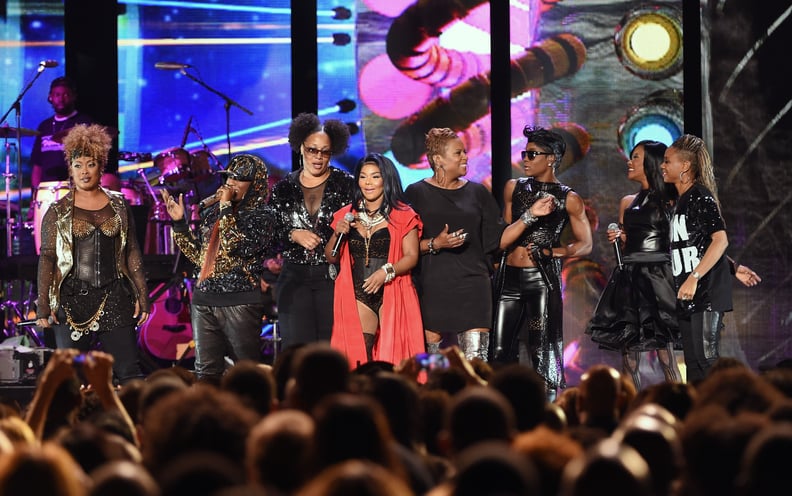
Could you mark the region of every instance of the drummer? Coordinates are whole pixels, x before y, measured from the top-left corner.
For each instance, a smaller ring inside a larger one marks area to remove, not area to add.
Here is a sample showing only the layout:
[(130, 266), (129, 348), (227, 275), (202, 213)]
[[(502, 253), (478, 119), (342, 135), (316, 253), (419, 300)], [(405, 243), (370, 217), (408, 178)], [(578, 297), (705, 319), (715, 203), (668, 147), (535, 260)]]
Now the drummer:
[[(77, 91), (74, 82), (66, 76), (55, 78), (51, 83), (48, 95), (48, 101), (53, 108), (54, 114), (41, 122), (37, 129), (39, 133), (34, 142), (30, 158), (32, 166), (31, 184), (34, 198), (41, 182), (58, 181), (68, 181), (68, 167), (64, 158), (63, 140), (68, 130), (78, 124), (90, 124), (95, 122), (92, 118), (76, 109)], [(120, 190), (120, 182), (114, 171), (105, 171), (102, 177), (103, 186), (116, 190)], [(109, 163), (108, 167), (114, 165)]]

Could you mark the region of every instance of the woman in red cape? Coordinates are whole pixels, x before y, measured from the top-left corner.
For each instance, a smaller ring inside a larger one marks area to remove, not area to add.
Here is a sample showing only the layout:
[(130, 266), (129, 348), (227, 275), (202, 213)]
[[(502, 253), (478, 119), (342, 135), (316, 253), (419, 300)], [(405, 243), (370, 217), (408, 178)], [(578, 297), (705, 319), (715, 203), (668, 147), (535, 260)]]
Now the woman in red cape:
[(372, 359), (398, 364), (402, 360), (425, 350), (423, 328), (417, 294), (410, 273), (418, 261), (421, 220), (405, 201), (399, 176), (392, 162), (381, 154), (369, 154), (356, 166), (355, 177), (358, 186), (355, 190), (352, 203), (341, 208), (334, 215), (332, 226), (335, 231), (324, 249), (328, 262), (340, 264), (334, 292), (334, 317), (331, 345), (345, 354), (353, 368)]

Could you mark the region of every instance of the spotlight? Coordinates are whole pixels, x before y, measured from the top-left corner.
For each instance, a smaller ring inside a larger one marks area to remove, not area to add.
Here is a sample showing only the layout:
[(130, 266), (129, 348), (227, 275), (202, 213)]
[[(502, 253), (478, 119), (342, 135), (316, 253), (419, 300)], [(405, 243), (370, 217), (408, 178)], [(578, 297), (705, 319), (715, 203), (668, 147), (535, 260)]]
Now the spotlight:
[(628, 71), (644, 79), (659, 80), (664, 79), (681, 70), (683, 62), (682, 29), (682, 16), (679, 10), (669, 5), (640, 6), (628, 12), (622, 19), (617, 27), (614, 37), (615, 50), (620, 61)]
[(617, 134), (619, 147), (622, 154), (627, 157), (636, 143), (647, 139), (661, 142), (669, 146), (684, 130), (682, 91), (668, 89), (652, 93), (628, 111), (619, 126)]
[(332, 9), (334, 13), (333, 18), (335, 20), (347, 20), (351, 18), (352, 13), (349, 8), (339, 6)]
[(333, 41), (333, 45), (339, 46), (343, 46), (348, 45), (351, 41), (351, 35), (344, 33), (332, 33)]
[(348, 113), (356, 108), (356, 103), (352, 100), (345, 98), (335, 103), (338, 107), (340, 113)]

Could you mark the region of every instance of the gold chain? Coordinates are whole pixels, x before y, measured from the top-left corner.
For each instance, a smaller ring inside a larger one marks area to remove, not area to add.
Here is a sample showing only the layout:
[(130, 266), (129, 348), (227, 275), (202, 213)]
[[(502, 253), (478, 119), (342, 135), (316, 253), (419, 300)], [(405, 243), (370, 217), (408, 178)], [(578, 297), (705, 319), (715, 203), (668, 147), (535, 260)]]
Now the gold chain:
[(365, 266), (369, 268), (369, 251), (372, 229), (374, 227), (380, 224), (386, 220), (382, 213), (378, 211), (371, 217), (365, 209), (358, 213), (358, 219), (363, 227), (366, 229), (366, 234), (364, 238), (365, 252)]
[(80, 323), (75, 323), (72, 318), (68, 309), (66, 306), (63, 306), (67, 322), (72, 329), (81, 333), (85, 333), (90, 330), (93, 331), (97, 331), (99, 327), (97, 322), (104, 312), (103, 312), (109, 293), (106, 293), (97, 311), (87, 321)]

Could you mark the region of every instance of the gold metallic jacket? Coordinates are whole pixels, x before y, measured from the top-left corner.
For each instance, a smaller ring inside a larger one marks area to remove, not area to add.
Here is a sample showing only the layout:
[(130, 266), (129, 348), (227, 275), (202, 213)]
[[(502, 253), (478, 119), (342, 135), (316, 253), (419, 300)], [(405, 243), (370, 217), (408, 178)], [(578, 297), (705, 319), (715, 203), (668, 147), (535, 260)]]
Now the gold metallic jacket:
[[(69, 274), (74, 264), (73, 247), (73, 192), (69, 192), (66, 196), (54, 202), (47, 211), (42, 221), (41, 257), (39, 261), (38, 282), (37, 318), (48, 318), (51, 312), (57, 312), (60, 305), (59, 297), (61, 285), (65, 276)], [(111, 206), (121, 220), (120, 235), (115, 244), (117, 273), (121, 274), (129, 280), (142, 311), (149, 312), (150, 307), (143, 263), (142, 254), (136, 240), (130, 238), (130, 211), (122, 194), (101, 188), (109, 198)]]

